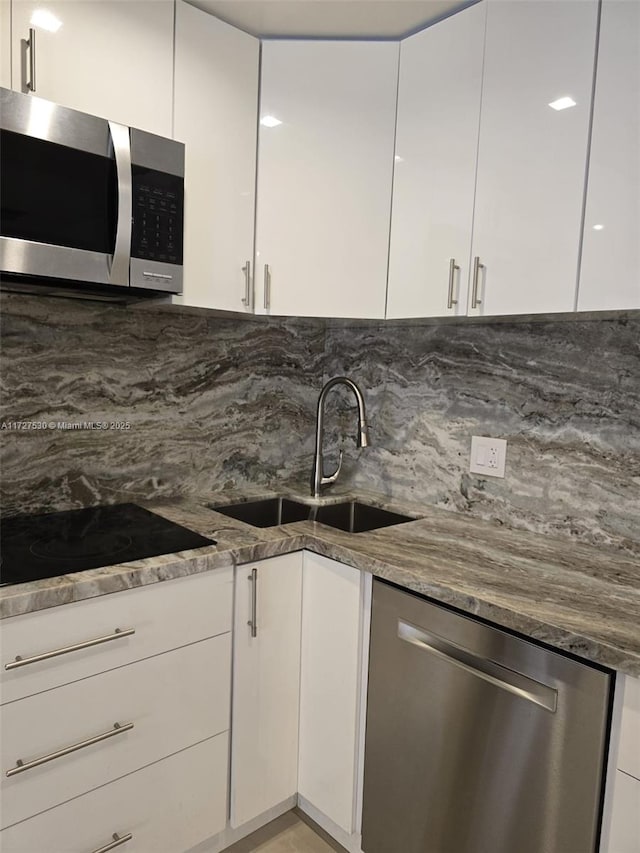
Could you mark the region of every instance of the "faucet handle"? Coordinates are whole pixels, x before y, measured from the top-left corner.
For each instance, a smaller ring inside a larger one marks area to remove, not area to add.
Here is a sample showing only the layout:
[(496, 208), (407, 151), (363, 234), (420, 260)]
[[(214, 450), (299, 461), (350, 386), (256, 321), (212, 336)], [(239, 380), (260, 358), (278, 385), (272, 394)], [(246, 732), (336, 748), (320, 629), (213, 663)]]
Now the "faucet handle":
[(337, 467), (334, 473), (328, 476), (322, 475), (320, 481), (320, 485), (324, 485), (333, 483), (337, 480), (341, 470), (343, 459), (343, 452), (341, 449), (339, 452), (339, 459)]

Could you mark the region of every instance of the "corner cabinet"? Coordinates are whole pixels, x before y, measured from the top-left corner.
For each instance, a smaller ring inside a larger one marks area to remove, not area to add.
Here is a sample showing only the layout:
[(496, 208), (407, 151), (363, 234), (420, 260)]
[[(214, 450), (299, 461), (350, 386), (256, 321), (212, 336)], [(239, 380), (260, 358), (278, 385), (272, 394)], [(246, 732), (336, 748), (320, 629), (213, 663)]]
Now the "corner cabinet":
[(640, 309), (640, 135), (640, 3), (626, 0), (603, 0), (602, 4), (590, 158), (588, 174), (582, 257), (578, 302), (578, 310)]
[[(574, 311), (575, 305), (598, 16), (598, 0), (555, 0), (551, 4), (532, 0), (507, 2), (488, 0), (480, 125), (468, 311), (470, 315), (520, 314)], [(555, 109), (550, 105), (567, 97), (575, 104), (564, 109)]]
[[(30, 91), (32, 59), (35, 72), (35, 95), (62, 105), (164, 136), (171, 137), (173, 73), (174, 0), (103, 0), (96, 2), (81, 0), (50, 0), (46, 5), (30, 0), (11, 0), (11, 39), (12, 89), (25, 92)], [(32, 22), (34, 11), (49, 15), (47, 23), (57, 19), (61, 26), (55, 31)], [(27, 45), (30, 27), (35, 27), (35, 51)]]
[(399, 43), (372, 42), (267, 40), (263, 42), (259, 139), (256, 229), (256, 310), (277, 315), (384, 318), (391, 197), (395, 114)]
[(466, 315), (472, 230), (478, 130), (479, 126), (486, 11), (486, 3), (480, 3), (456, 14), (406, 39), (401, 43), (387, 307), (387, 318)]
[(176, 5), (175, 46), (174, 138), (185, 143), (185, 219), (183, 295), (173, 300), (189, 306), (238, 311), (253, 311), (253, 275), (257, 115), (259, 71), (259, 40), (184, 2), (179, 0)]
[(233, 841), (290, 808), (297, 801), (300, 808), (349, 850), (359, 850), (368, 646), (372, 576), (332, 560), (304, 551), (236, 567), (236, 585), (232, 730), (231, 815)]

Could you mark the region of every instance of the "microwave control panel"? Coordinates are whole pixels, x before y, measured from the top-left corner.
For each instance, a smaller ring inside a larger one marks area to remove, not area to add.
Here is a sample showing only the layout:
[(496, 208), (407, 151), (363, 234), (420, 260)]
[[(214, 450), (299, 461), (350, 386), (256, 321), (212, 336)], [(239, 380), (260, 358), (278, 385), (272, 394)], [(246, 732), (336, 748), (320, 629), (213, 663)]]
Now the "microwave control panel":
[(184, 185), (183, 178), (138, 166), (132, 165), (133, 193), (132, 257), (164, 263), (183, 265), (183, 231)]

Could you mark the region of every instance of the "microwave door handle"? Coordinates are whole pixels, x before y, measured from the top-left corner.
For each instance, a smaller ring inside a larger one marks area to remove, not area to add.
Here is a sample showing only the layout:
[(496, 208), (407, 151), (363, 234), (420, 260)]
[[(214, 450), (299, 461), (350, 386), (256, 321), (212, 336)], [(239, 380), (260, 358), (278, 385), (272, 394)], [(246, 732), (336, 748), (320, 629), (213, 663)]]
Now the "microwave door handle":
[(129, 127), (109, 121), (108, 125), (114, 152), (118, 190), (118, 196), (116, 230), (114, 252), (109, 265), (109, 284), (129, 286), (132, 220), (132, 173), (130, 132)]

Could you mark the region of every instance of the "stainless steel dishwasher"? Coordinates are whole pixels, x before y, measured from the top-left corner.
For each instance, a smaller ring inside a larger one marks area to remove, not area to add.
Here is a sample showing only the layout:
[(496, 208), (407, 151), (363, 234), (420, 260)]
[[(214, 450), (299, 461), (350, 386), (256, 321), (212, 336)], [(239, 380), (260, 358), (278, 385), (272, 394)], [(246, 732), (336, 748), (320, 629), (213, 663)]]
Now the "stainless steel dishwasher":
[(374, 579), (363, 801), (363, 853), (595, 853), (599, 835), (602, 781), (610, 714), (611, 674), (449, 610)]

